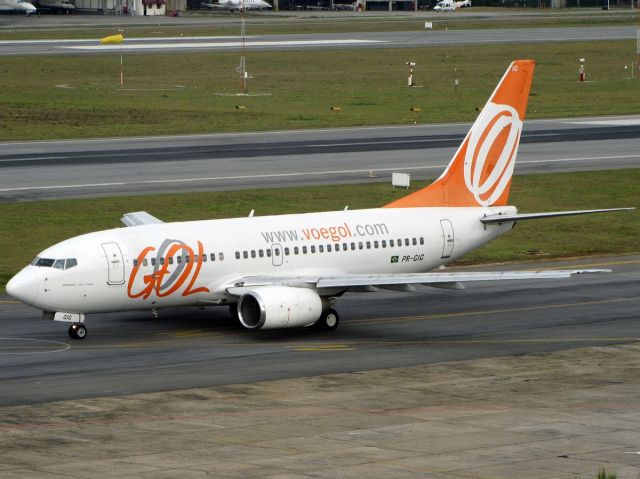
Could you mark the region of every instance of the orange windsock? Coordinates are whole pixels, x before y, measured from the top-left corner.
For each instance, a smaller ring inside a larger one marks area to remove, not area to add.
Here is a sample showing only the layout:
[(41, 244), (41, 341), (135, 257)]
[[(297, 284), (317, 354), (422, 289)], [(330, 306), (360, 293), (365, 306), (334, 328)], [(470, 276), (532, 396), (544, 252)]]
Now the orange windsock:
[(100, 44), (115, 44), (122, 43), (124, 40), (124, 36), (121, 34), (116, 34), (109, 36), (105, 37), (100, 40)]

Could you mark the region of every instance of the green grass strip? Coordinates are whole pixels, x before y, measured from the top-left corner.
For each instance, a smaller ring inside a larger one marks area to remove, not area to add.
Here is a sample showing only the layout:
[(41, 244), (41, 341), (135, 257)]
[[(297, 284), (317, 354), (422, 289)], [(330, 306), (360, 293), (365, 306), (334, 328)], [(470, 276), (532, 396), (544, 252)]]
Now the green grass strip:
[[(254, 78), (249, 80), (249, 93), (256, 96), (239, 96), (238, 53), (124, 54), (126, 83), (124, 89), (119, 88), (120, 54), (104, 55), (2, 57), (0, 72), (0, 140), (52, 139), (200, 133), (261, 131), (332, 127), (472, 121), (501, 77), (510, 61), (517, 58), (532, 58), (538, 62), (528, 110), (528, 118), (629, 114), (640, 114), (640, 79), (631, 77), (629, 68), (636, 59), (636, 41), (604, 41), (517, 45), (475, 45), (403, 49), (357, 49), (275, 52), (248, 52), (247, 69)], [(405, 63), (410, 60), (417, 63), (414, 74), (415, 88), (406, 87), (408, 71)], [(578, 82), (578, 59), (586, 56), (587, 82)], [(422, 109), (418, 116), (410, 109), (415, 107)], [(329, 110), (333, 106), (340, 106), (340, 113)], [(454, 91), (454, 79), (459, 79), (459, 86)]]

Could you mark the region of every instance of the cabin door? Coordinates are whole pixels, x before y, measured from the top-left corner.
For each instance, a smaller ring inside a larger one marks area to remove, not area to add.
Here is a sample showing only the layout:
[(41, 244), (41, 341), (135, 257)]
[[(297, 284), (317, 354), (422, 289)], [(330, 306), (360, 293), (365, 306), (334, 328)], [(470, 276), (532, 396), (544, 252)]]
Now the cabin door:
[(441, 259), (449, 258), (452, 254), (454, 246), (454, 232), (452, 224), (450, 220), (446, 219), (440, 220), (443, 236), (443, 246)]

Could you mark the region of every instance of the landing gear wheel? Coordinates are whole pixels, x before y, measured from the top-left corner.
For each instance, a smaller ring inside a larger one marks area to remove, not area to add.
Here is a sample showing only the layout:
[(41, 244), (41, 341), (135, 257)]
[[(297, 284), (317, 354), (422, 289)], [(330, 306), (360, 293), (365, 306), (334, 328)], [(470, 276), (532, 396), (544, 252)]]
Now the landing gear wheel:
[(331, 308), (323, 314), (319, 320), (314, 325), (317, 329), (325, 331), (334, 331), (338, 327), (339, 323), (339, 316), (336, 310)]
[(73, 323), (69, 328), (68, 332), (69, 336), (73, 339), (84, 339), (87, 335), (87, 330), (85, 326), (83, 324), (79, 323)]

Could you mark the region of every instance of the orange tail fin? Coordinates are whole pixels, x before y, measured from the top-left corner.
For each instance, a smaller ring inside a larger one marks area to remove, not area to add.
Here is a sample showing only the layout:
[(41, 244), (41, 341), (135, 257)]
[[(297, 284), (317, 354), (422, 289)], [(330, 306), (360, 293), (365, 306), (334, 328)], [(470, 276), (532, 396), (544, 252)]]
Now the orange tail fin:
[(479, 115), (445, 171), (436, 181), (427, 187), (384, 206), (391, 208), (442, 206), (486, 206), (507, 204), (513, 171), (535, 65), (534, 60), (517, 60), (510, 65), (487, 103)]

